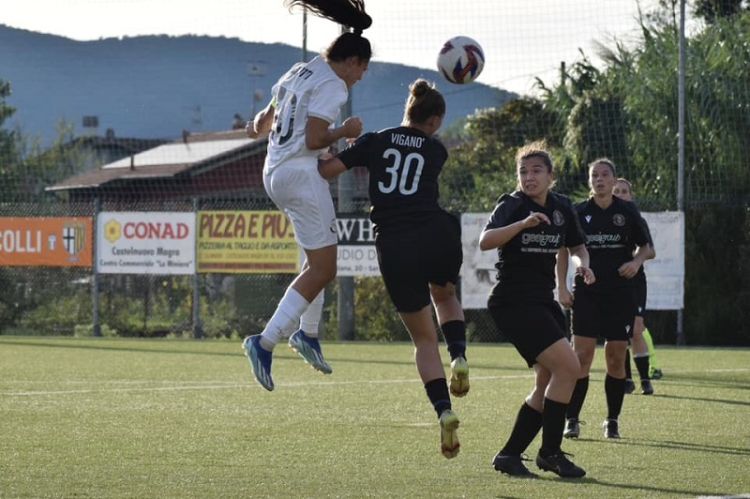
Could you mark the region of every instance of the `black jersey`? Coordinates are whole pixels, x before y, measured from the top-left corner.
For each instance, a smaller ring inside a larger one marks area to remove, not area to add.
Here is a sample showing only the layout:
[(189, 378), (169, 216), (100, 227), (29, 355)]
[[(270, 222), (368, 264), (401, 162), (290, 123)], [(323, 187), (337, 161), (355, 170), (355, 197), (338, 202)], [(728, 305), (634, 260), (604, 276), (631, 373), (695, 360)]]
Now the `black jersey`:
[(338, 158), (349, 168), (360, 166), (368, 167), (369, 173), (369, 194), (371, 205), (371, 217), (376, 233), (387, 231), (408, 229), (425, 223), (437, 212), (441, 212), (438, 202), (439, 194), (438, 177), (447, 158), (447, 151), (441, 142), (414, 128), (401, 126), (363, 135), (350, 147), (338, 154)]
[(546, 206), (540, 206), (520, 191), (501, 196), (484, 230), (503, 227), (525, 219), (533, 212), (542, 212), (550, 219), (551, 224), (541, 223), (535, 227), (522, 230), (502, 247), (498, 249), (497, 278), (498, 282), (492, 290), (492, 295), (509, 300), (552, 300), (556, 277), (555, 273), (556, 253), (562, 246), (571, 247), (584, 244), (585, 239), (571, 202), (566, 196), (551, 192), (547, 195)]
[[(644, 266), (642, 265), (639, 269), (637, 275), (632, 279), (639, 284), (645, 286), (646, 279)], [(648, 226), (647, 221), (641, 216), (643, 226), (648, 234), (649, 241), (652, 241), (650, 230)], [(635, 244), (631, 245), (631, 251), (634, 253), (638, 247)], [(649, 243), (653, 245), (653, 242)]]
[(635, 204), (613, 196), (613, 201), (607, 209), (601, 209), (592, 198), (575, 206), (580, 222), (586, 236), (586, 245), (590, 258), (590, 266), (596, 277), (596, 282), (587, 288), (593, 291), (633, 285), (633, 281), (619, 275), (618, 270), (621, 265), (633, 259), (633, 252), (636, 246), (653, 245), (647, 225)]

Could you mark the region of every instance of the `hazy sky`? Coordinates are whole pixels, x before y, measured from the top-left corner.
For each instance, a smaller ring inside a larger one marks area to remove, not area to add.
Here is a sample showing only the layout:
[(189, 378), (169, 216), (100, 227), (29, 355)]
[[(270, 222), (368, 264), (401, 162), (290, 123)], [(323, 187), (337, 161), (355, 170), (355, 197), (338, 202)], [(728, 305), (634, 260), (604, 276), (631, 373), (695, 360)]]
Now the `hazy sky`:
[[(437, 53), (445, 40), (455, 35), (467, 35), (476, 39), (484, 48), (487, 66), (478, 81), (523, 93), (530, 90), (534, 75), (548, 82), (555, 77), (561, 61), (572, 62), (579, 58), (579, 48), (594, 56), (594, 40), (609, 44), (613, 36), (630, 41), (639, 34), (636, 21), (639, 1), (629, 0), (366, 0), (367, 9), (374, 20), (372, 28), (365, 32), (375, 51), (374, 60), (433, 68)], [(61, 35), (78, 40), (157, 34), (179, 35), (193, 34), (239, 38), (246, 41), (280, 42), (296, 46), (302, 46), (302, 15), (297, 11), (291, 13), (283, 7), (282, 0), (213, 0), (209, 1), (177, 0), (4, 0), (0, 15), (0, 23), (19, 28)], [(314, 52), (321, 51), (338, 33), (338, 26), (328, 21), (310, 18), (308, 29), (308, 48)], [(641, 10), (648, 11), (657, 0), (640, 0)]]

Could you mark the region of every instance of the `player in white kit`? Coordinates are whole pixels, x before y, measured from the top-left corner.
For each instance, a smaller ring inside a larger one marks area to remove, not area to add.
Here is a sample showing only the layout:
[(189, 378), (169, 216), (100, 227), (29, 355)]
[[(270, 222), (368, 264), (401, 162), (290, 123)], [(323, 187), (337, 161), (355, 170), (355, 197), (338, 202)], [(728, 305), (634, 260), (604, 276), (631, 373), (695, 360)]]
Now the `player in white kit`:
[(305, 6), (314, 13), (348, 26), (353, 31), (342, 33), (323, 54), (306, 63), (295, 64), (273, 87), (271, 102), (246, 127), (249, 137), (254, 138), (268, 134), (269, 140), (263, 174), (264, 186), (270, 198), (292, 221), (297, 242), (305, 250), (306, 259), (303, 269), (288, 288), (262, 333), (244, 338), (243, 347), (257, 381), (268, 391), (275, 389), (271, 374), (272, 350), (281, 340), (289, 337), (289, 345), (316, 370), (328, 374), (333, 371), (323, 357), (316, 333), (323, 306), (324, 287), (336, 277), (337, 237), (336, 216), (327, 181), (320, 176), (317, 167), (319, 155), (341, 138), (357, 138), (362, 133), (362, 121), (356, 117), (347, 118), (339, 127), (332, 127), (339, 116), (341, 106), (347, 101), (349, 89), (363, 77), (372, 54), (370, 43), (360, 33), (372, 24), (361, 0), (315, 1), (286, 1), (287, 6)]

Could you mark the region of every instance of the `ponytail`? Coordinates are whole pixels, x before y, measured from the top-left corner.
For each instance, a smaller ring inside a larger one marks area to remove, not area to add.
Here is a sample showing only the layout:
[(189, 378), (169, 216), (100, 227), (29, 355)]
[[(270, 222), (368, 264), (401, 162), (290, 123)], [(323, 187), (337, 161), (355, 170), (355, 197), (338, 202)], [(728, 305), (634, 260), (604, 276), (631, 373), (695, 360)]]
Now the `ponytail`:
[(372, 20), (365, 10), (364, 0), (285, 0), (284, 3), (289, 9), (296, 6), (305, 7), (318, 16), (328, 19), (352, 29), (356, 35), (361, 35), (363, 31), (371, 26)]

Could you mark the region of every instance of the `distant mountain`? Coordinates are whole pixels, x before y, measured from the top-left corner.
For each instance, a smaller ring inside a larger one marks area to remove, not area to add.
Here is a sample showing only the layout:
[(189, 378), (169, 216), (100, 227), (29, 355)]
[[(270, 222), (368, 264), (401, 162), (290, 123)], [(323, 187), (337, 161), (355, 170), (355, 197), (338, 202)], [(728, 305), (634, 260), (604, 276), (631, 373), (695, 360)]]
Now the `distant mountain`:
[[(250, 43), (234, 39), (199, 36), (149, 36), (81, 42), (62, 37), (13, 28), (0, 24), (0, 79), (11, 82), (12, 94), (6, 101), (18, 110), (10, 124), (18, 124), (26, 134), (41, 137), (46, 144), (56, 137), (56, 126), (62, 119), (76, 126), (76, 133), (83, 134), (82, 116), (98, 116), (99, 134), (110, 128), (120, 137), (159, 138), (177, 138), (185, 129), (194, 132), (230, 129), (236, 112), (245, 118), (250, 115), (254, 104), (258, 110), (267, 103), (271, 87), (282, 73), (301, 58), (301, 49), (281, 44)], [(368, 131), (400, 123), (407, 85), (419, 76), (436, 82), (447, 98), (447, 125), (473, 112), (478, 108), (497, 106), (514, 95), (506, 91), (477, 83), (460, 86), (447, 83), (437, 72), (398, 64), (372, 62), (366, 75), (353, 89), (353, 113), (362, 117)], [(257, 92), (262, 98), (255, 103), (252, 97)]]

